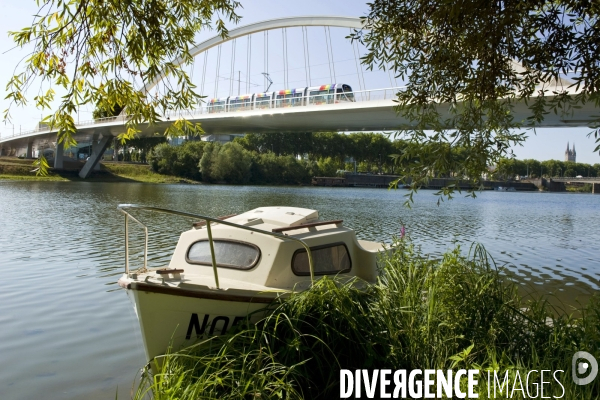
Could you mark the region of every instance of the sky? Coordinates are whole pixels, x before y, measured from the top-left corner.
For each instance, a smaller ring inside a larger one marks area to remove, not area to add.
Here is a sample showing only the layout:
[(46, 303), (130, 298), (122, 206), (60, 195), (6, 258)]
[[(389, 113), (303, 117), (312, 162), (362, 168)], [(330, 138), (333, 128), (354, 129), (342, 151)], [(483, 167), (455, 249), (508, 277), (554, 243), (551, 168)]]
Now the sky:
[[(331, 28), (329, 33), (319, 26), (307, 30), (310, 64), (310, 82), (304, 64), (302, 32), (299, 28), (287, 29), (285, 41), (281, 30), (269, 32), (268, 61), (265, 65), (264, 48), (264, 33), (254, 34), (250, 40), (242, 38), (236, 41), (235, 52), (231, 41), (222, 46), (220, 60), (216, 48), (208, 52), (205, 77), (201, 78), (204, 65), (203, 55), (199, 55), (189, 70), (194, 82), (209, 97), (219, 97), (238, 94), (258, 92), (265, 90), (265, 80), (262, 74), (267, 68), (273, 81), (272, 90), (330, 83), (334, 81), (350, 84), (356, 90), (361, 90), (361, 80), (358, 73), (354, 49), (345, 37), (350, 31), (340, 28)], [(299, 2), (264, 0), (242, 1), (240, 26), (264, 20), (292, 16), (314, 15), (363, 16), (369, 11), (365, 1), (347, 0), (330, 0), (326, 1), (304, 0)], [(591, 164), (600, 163), (600, 154), (592, 152), (595, 146), (593, 135), (588, 137), (591, 128), (571, 128), (539, 129), (535, 132), (528, 131), (528, 138), (524, 145), (513, 148), (514, 153), (518, 159), (531, 158), (541, 160), (553, 159), (564, 160), (564, 153), (568, 142), (576, 145), (577, 161)], [(14, 49), (14, 44), (8, 36), (8, 31), (17, 30), (30, 24), (37, 9), (36, 2), (32, 0), (0, 0), (1, 11), (0, 20), (0, 110), (5, 110), (9, 104), (4, 98), (6, 94), (5, 85), (14, 73), (17, 65), (26, 55), (26, 50)], [(0, 123), (0, 135), (33, 129), (42, 115), (47, 115), (49, 111), (41, 111), (32, 105), (22, 108), (11, 106), (12, 121)], [(367, 89), (381, 88), (402, 85), (386, 72), (380, 71), (369, 72), (363, 66), (360, 70)], [(333, 64), (327, 59), (326, 44), (326, 35), (330, 35), (333, 49)], [(92, 108), (80, 110), (80, 119), (91, 119)], [(197, 39), (198, 43), (213, 36), (215, 32), (208, 31), (200, 34)], [(34, 87), (27, 93), (31, 103), (40, 85)], [(247, 60), (247, 52), (249, 44), (252, 50), (249, 64)], [(232, 54), (236, 62), (231, 66)], [(284, 75), (285, 60), (288, 67)], [(358, 48), (359, 53), (365, 52), (363, 48)], [(230, 29), (235, 28), (234, 24), (229, 24)], [(220, 67), (216, 69), (218, 58)]]

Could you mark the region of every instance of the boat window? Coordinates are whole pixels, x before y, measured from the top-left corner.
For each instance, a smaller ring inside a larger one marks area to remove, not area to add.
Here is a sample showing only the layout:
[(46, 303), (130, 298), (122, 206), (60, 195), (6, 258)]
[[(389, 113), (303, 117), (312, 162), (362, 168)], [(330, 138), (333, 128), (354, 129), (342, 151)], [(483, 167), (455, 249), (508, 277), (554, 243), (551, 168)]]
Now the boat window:
[[(221, 267), (239, 269), (249, 269), (253, 267), (258, 263), (260, 256), (260, 251), (258, 247), (251, 244), (242, 242), (225, 240), (214, 240), (213, 242), (217, 266)], [(186, 258), (187, 263), (212, 266), (212, 262), (210, 246), (208, 240), (203, 240), (194, 243), (190, 246)]]
[[(315, 275), (326, 275), (349, 272), (351, 268), (351, 259), (347, 248), (344, 243), (336, 243), (330, 245), (311, 247), (311, 251), (313, 260), (314, 272)], [(307, 253), (305, 249), (300, 249), (295, 252), (292, 259), (292, 269), (295, 275), (310, 275), (310, 270)]]

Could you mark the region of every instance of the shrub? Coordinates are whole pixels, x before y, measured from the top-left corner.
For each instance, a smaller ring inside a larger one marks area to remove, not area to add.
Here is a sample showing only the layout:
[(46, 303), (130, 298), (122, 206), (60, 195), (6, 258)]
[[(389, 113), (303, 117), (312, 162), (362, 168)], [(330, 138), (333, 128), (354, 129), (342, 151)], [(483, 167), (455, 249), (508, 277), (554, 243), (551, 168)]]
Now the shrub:
[(230, 142), (223, 145), (216, 143), (210, 143), (206, 145), (204, 155), (200, 161), (199, 166), (201, 172), (204, 180), (208, 182), (222, 182), (236, 184), (244, 184), (250, 182), (252, 158), (250, 152), (244, 150), (240, 144), (234, 142)]
[(149, 162), (152, 169), (156, 172), (167, 175), (173, 175), (196, 180), (201, 180), (201, 175), (197, 165), (202, 157), (206, 142), (196, 141), (188, 141), (180, 146), (172, 146), (167, 143), (163, 143), (156, 146), (149, 155)]

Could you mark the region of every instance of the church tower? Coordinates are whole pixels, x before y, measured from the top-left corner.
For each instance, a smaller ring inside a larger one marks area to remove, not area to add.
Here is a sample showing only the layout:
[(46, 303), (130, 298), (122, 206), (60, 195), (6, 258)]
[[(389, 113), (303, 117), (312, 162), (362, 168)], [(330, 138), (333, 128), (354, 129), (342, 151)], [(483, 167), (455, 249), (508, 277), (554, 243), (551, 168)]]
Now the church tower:
[(565, 161), (576, 162), (576, 157), (575, 144), (573, 144), (573, 146), (572, 150), (570, 150), (569, 145), (569, 143), (567, 143), (567, 148), (565, 152)]

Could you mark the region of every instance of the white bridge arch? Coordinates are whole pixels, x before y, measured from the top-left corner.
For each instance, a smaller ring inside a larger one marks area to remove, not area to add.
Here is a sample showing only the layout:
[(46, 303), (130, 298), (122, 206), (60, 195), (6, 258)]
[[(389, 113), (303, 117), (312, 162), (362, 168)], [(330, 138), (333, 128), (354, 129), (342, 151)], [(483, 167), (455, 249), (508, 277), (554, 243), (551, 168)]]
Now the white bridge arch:
[[(229, 41), (252, 34), (266, 31), (285, 28), (315, 26), (323, 26), (356, 29), (361, 29), (363, 25), (361, 18), (342, 16), (300, 16), (298, 17), (289, 17), (267, 20), (254, 23), (230, 30), (227, 37), (224, 38), (218, 35), (204, 41), (194, 47), (190, 51), (190, 55), (194, 57), (212, 48)], [(151, 82), (145, 85), (144, 90), (147, 93), (159, 83), (165, 77), (162, 73)], [(174, 61), (174, 65), (181, 65), (183, 58), (179, 58)]]

